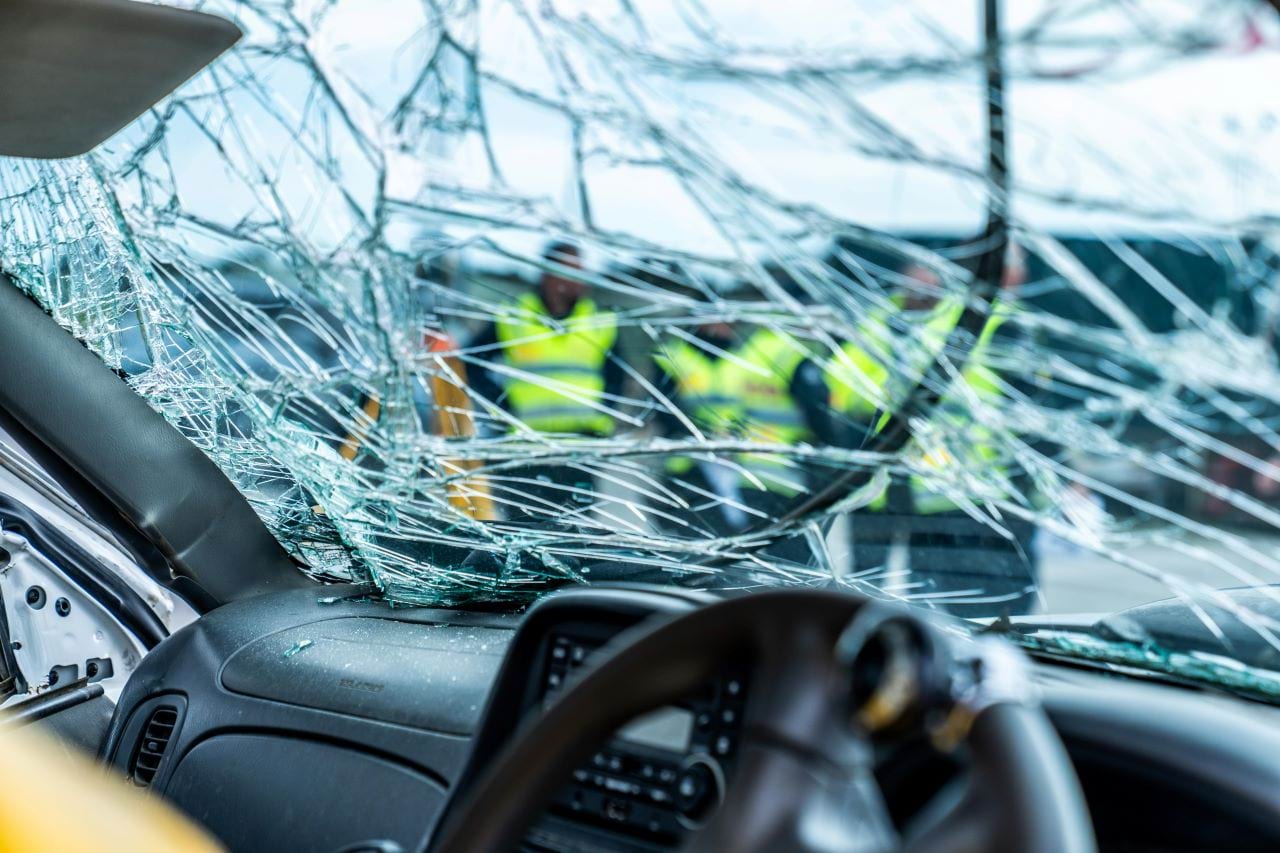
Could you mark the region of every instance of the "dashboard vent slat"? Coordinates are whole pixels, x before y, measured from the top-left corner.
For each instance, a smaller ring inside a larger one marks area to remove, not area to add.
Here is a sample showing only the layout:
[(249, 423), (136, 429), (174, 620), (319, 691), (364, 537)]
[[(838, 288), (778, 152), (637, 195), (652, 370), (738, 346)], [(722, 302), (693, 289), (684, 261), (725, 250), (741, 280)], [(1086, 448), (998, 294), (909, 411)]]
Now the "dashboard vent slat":
[(176, 728), (179, 717), (177, 709), (169, 706), (161, 706), (152, 711), (135, 748), (133, 759), (130, 764), (130, 778), (138, 787), (149, 787), (154, 780)]

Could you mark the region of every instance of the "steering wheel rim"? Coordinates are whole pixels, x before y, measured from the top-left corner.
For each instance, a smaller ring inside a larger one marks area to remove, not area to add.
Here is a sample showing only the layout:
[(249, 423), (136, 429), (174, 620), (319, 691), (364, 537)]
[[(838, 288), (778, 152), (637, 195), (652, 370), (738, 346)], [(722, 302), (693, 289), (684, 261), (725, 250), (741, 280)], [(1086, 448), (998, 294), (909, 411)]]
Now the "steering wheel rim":
[[(613, 653), (569, 685), (546, 711), (524, 723), (437, 832), (432, 848), (447, 853), (513, 849), (555, 793), (607, 738), (633, 717), (676, 701), (706, 684), (724, 662), (741, 654), (757, 662), (744, 720), (740, 759), (751, 749), (788, 755), (787, 762), (819, 761), (832, 766), (831, 746), (838, 726), (848, 730), (847, 717), (838, 711), (849, 677), (835, 665), (839, 637), (869, 599), (852, 594), (820, 590), (778, 590), (730, 598), (653, 625), (646, 623), (620, 636), (608, 647)], [(968, 748), (979, 789), (907, 845), (914, 851), (960, 848), (993, 850), (1057, 850), (1086, 853), (1096, 848), (1079, 784), (1059, 739), (1038, 705), (1000, 701), (978, 710), (968, 727)], [(766, 815), (734, 816), (735, 803), (754, 799), (743, 782), (744, 761), (715, 820), (693, 837), (691, 846), (712, 849), (760, 849), (783, 842), (760, 826)], [(793, 811), (802, 805), (795, 796), (774, 811)], [(750, 823), (748, 832), (734, 832), (734, 823)], [(990, 795), (998, 780), (1001, 799)], [(787, 841), (802, 846), (799, 836)], [(857, 754), (857, 743), (845, 744)]]

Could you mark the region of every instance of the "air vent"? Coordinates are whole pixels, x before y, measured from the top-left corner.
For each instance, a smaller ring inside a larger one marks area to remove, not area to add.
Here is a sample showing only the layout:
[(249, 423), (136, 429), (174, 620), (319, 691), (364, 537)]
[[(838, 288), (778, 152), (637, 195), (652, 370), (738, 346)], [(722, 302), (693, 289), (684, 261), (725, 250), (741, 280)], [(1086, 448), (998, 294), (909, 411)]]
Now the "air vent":
[(141, 787), (149, 787), (155, 778), (170, 742), (173, 737), (179, 718), (178, 710), (170, 706), (162, 706), (155, 709), (151, 714), (140, 738), (130, 766), (130, 777), (134, 784)]

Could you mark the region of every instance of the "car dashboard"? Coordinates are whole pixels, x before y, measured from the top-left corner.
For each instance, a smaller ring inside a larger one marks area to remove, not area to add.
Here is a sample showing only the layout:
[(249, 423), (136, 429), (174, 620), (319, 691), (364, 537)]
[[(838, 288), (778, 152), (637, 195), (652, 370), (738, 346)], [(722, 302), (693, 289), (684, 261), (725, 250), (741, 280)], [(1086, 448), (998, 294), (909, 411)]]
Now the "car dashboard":
[[(653, 587), (573, 589), (547, 597), (522, 614), (386, 606), (350, 590), (291, 591), (224, 606), (173, 636), (146, 657), (123, 692), (102, 755), (116, 773), (171, 800), (233, 850), (422, 850), (471, 785), (526, 720), (642, 623), (677, 616), (712, 600), (701, 594)], [(1039, 690), (1081, 778), (1102, 850), (1220, 849), (1222, 838), (1234, 839), (1233, 849), (1278, 849), (1280, 823), (1280, 712), (1268, 706), (1096, 672), (1047, 665), (1035, 667)], [(732, 784), (743, 709), (764, 686), (749, 683), (750, 661), (730, 661), (697, 693), (626, 724), (565, 781), (525, 837), (526, 850), (673, 850), (713, 814), (726, 786)], [(893, 817), (904, 826), (918, 808), (963, 771), (921, 740), (907, 739), (881, 750), (877, 774)]]

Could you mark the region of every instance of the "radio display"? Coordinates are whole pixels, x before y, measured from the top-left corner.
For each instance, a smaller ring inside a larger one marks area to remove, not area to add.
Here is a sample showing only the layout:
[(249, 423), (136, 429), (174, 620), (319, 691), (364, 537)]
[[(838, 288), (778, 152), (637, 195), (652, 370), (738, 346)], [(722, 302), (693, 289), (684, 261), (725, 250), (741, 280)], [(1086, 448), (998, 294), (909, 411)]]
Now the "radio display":
[(634, 744), (682, 754), (688, 751), (694, 724), (694, 716), (690, 711), (673, 707), (664, 707), (638, 717), (620, 729), (616, 736), (620, 740)]

